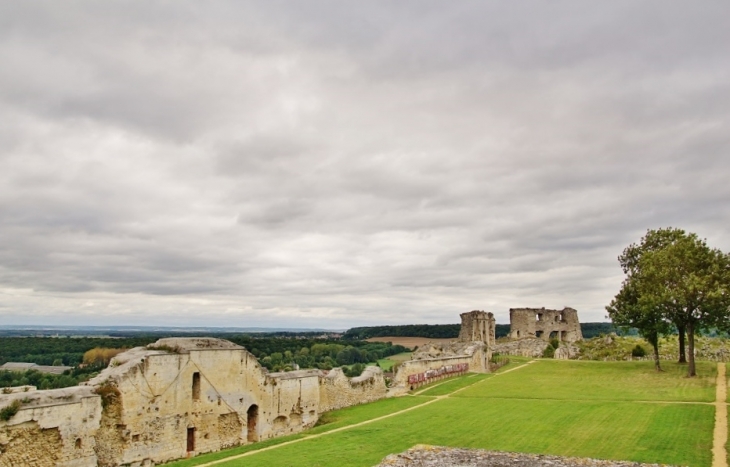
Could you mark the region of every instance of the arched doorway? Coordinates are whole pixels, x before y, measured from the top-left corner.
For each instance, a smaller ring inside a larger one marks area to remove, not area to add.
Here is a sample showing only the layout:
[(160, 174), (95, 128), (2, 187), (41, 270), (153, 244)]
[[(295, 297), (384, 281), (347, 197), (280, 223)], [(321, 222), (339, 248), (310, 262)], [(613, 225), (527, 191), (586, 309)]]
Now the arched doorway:
[(247, 438), (248, 442), (253, 442), (257, 441), (257, 437), (256, 428), (258, 417), (258, 406), (254, 404), (249, 407), (247, 414)]

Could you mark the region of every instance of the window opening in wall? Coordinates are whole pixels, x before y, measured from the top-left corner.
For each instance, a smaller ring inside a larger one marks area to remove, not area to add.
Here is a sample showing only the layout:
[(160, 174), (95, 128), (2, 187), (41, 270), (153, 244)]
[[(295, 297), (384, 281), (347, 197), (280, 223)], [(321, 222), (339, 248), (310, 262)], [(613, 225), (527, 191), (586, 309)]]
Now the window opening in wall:
[(519, 338), (520, 336), (520, 332), (518, 329), (516, 332), (516, 337)]
[(549, 339), (551, 340), (555, 338), (559, 338), (559, 333), (556, 331), (551, 331), (549, 335)]
[(198, 372), (194, 372), (193, 374), (192, 385), (192, 394), (193, 400), (199, 400), (200, 398), (200, 373)]
[(543, 334), (543, 331), (536, 331), (536, 336), (537, 338), (541, 338)]
[(561, 312), (560, 315), (560, 320), (561, 322), (565, 322), (565, 319), (564, 312)]
[(194, 452), (195, 450), (195, 429), (196, 428), (192, 427), (187, 429), (187, 452)]
[(80, 449), (82, 446), (82, 442), (81, 438), (77, 438), (75, 441), (75, 447), (76, 449)]
[(258, 417), (258, 406), (254, 404), (250, 406), (247, 412), (247, 439), (249, 442), (253, 442), (257, 441), (256, 430), (257, 421)]
[(555, 319), (556, 323), (557, 322), (561, 320), (560, 316), (557, 316), (556, 314)]
[(543, 317), (542, 313), (537, 313), (536, 317), (536, 321), (542, 321), (542, 315)]

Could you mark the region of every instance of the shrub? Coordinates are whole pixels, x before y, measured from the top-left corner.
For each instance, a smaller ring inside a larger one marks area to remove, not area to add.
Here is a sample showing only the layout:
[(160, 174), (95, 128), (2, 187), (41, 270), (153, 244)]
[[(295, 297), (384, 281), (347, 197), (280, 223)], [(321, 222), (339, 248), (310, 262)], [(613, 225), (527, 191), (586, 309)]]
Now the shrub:
[(548, 345), (543, 352), (542, 357), (545, 358), (552, 358), (554, 357), (555, 349), (552, 345)]
[(10, 404), (0, 410), (0, 420), (5, 421), (9, 420), (17, 413), (21, 406), (21, 400), (15, 400)]
[(152, 350), (156, 350), (163, 351), (169, 353), (179, 354), (182, 353), (182, 349), (178, 346), (173, 346), (173, 347), (166, 345), (152, 345), (152, 344), (147, 346), (147, 349)]
[(109, 382), (105, 382), (93, 391), (100, 396), (101, 396), (102, 408), (105, 409), (111, 405), (122, 395), (116, 386)]
[(553, 348), (554, 349), (558, 349), (560, 344), (560, 342), (557, 338), (553, 338), (549, 340), (550, 344)]
[(641, 345), (637, 344), (631, 351), (632, 357), (639, 358), (643, 357), (647, 354), (645, 350)]
[(87, 365), (99, 365), (104, 366), (108, 365), (111, 359), (127, 349), (105, 348), (96, 347), (85, 352), (83, 356), (83, 363)]
[(349, 369), (346, 367), (343, 368), (344, 372), (345, 375), (349, 377), (356, 377), (361, 375), (365, 368), (365, 365), (361, 363), (357, 363), (352, 365)]

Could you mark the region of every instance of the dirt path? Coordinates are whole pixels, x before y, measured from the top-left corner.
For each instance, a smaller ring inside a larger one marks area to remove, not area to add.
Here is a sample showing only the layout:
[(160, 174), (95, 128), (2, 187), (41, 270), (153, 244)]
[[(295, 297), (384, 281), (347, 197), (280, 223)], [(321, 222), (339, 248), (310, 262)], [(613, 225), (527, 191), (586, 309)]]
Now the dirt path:
[[(418, 405), (382, 416), (354, 424), (338, 428), (325, 432), (313, 435), (307, 435), (298, 439), (255, 450), (202, 464), (198, 464), (196, 467), (209, 467), (252, 455), (305, 441), (314, 439), (369, 424), (427, 406), (468, 388), (474, 384), (492, 379), (492, 378), (478, 380), (471, 385), (466, 386), (446, 395), (437, 396), (430, 400)], [(499, 373), (494, 373), (495, 377), (523, 368), (536, 360), (532, 360), (526, 363)]]
[(728, 436), (728, 418), (726, 398), (727, 398), (727, 389), (726, 368), (725, 363), (718, 363), (717, 381), (716, 385), (715, 420), (713, 439), (712, 458), (712, 467), (728, 467), (727, 459), (726, 444)]

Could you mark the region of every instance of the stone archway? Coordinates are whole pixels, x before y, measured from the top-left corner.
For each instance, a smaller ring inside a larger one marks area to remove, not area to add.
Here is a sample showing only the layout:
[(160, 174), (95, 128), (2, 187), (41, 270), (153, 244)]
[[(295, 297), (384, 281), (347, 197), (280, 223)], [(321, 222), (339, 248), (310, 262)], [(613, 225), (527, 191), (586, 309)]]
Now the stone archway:
[(247, 411), (247, 442), (253, 442), (258, 441), (257, 431), (258, 413), (258, 407), (256, 404), (252, 404)]

